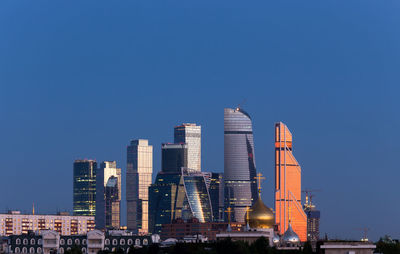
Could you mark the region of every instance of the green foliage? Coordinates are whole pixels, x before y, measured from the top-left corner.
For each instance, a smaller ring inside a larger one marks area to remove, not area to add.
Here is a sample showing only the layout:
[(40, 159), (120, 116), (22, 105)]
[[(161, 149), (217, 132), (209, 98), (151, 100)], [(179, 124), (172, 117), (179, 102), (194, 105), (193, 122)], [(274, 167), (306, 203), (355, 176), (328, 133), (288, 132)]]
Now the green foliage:
[(376, 248), (375, 252), (377, 253), (390, 254), (396, 254), (400, 253), (400, 244), (398, 241), (394, 241), (387, 236), (384, 236), (386, 237), (380, 239), (376, 244)]
[(304, 244), (302, 253), (307, 254), (311, 254), (313, 253), (312, 246), (310, 241), (308, 241)]
[(264, 237), (260, 237), (260, 238), (255, 241), (255, 242), (251, 244), (250, 249), (251, 253), (258, 254), (267, 254), (271, 252), (270, 247), (269, 249), (269, 244), (268, 240)]

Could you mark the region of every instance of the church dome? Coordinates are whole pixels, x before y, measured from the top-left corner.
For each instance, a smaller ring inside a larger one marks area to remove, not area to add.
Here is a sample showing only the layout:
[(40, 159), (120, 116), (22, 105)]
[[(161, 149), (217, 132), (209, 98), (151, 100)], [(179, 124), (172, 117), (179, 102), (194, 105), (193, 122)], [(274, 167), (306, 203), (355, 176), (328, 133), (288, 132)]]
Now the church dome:
[(290, 223), (289, 224), (288, 229), (287, 229), (282, 237), (282, 239), (285, 244), (287, 244), (291, 245), (300, 243), (300, 240), (298, 235), (294, 232)]
[[(270, 208), (267, 207), (262, 201), (260, 195), (258, 199), (251, 208), (250, 211), (246, 212), (245, 217), (245, 222), (249, 224), (250, 228), (259, 229), (268, 229), (273, 228), (273, 227), (275, 223), (275, 217), (273, 213)], [(246, 214), (249, 213), (248, 215)]]
[(275, 233), (272, 239), (272, 241), (276, 246), (280, 241), (280, 237), (276, 234)]

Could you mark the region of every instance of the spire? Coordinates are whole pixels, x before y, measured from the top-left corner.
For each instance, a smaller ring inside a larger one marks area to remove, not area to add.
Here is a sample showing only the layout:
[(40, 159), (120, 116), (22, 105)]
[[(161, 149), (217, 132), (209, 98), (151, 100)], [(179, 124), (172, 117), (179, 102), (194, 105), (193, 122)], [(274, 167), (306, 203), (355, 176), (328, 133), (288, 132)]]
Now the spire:
[(232, 208), (230, 207), (229, 206), (225, 212), (228, 214), (228, 224), (227, 231), (230, 232), (231, 230), (231, 216)]
[(263, 177), (261, 173), (257, 173), (257, 176), (253, 178), (257, 180), (258, 191), (259, 199), (261, 196), (261, 188), (262, 190), (261, 184), (261, 180), (263, 180), (267, 178)]
[(35, 215), (35, 212), (34, 203), (33, 201), (32, 208), (32, 215)]
[(250, 207), (247, 206), (246, 209), (246, 231), (250, 231), (249, 220), (250, 218), (249, 217)]

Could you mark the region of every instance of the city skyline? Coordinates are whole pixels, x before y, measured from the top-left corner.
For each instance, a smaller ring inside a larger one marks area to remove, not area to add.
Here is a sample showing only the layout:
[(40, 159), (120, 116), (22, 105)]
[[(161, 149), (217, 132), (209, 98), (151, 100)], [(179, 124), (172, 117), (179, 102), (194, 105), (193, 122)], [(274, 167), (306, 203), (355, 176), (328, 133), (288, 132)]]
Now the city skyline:
[[(125, 176), (126, 170), (126, 146), (131, 139), (147, 138), (154, 147), (154, 177), (161, 167), (161, 143), (173, 140), (172, 128), (183, 123), (195, 123), (202, 126), (202, 171), (209, 172), (223, 172), (223, 108), (243, 107), (252, 117), (258, 170), (268, 179), (263, 184), (263, 202), (273, 208), (274, 196), (274, 123), (281, 121), (288, 125), (295, 138), (295, 155), (302, 167), (302, 187), (321, 190), (313, 199), (321, 215), (321, 236), (327, 233), (329, 237), (359, 239), (363, 234), (358, 228), (371, 228), (367, 235), (373, 240), (387, 234), (399, 239), (396, 217), (400, 210), (397, 199), (399, 172), (396, 161), (400, 139), (398, 110), (400, 42), (400, 34), (393, 32), (400, 26), (399, 3), (395, 1), (349, 1), (342, 3), (326, 1), (314, 2), (262, 2), (240, 3), (236, 1), (169, 2), (133, 1), (111, 3), (105, 0), (55, 3), (49, 0), (41, 5), (31, 1), (0, 1), (0, 21), (8, 26), (1, 26), (0, 55), (0, 151), (2, 163), (2, 178), (1, 193), (13, 193), (0, 197), (1, 209), (12, 209), (30, 212), (34, 201), (36, 213), (54, 213), (60, 210), (72, 210), (72, 162), (78, 158), (90, 158), (98, 161), (115, 160)], [(122, 221), (126, 221), (126, 203), (122, 201)], [(112, 117), (114, 121), (104, 121), (105, 116)]]

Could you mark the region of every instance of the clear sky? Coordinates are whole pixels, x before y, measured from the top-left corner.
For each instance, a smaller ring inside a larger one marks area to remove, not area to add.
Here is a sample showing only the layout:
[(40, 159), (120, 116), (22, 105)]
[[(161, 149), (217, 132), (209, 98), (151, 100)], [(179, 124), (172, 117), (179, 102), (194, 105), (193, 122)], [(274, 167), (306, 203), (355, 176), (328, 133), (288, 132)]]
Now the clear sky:
[(400, 141), (399, 93), (400, 73), (400, 2), (396, 0), (253, 1), (133, 0), (82, 0), (78, 1), (30, 0), (0, 0), (0, 158), (1, 164), (0, 207), (3, 211), (8, 208), (30, 211), (33, 202), (40, 213), (52, 213), (58, 210), (72, 210), (72, 164), (75, 159), (115, 160), (126, 173), (126, 147), (131, 139), (148, 138), (154, 147), (154, 172), (160, 171), (160, 143), (173, 141), (173, 127), (183, 122), (194, 122), (202, 125), (202, 170), (223, 171), (223, 108), (240, 105), (251, 114), (254, 126), (256, 168), (268, 178), (263, 184), (263, 200), (273, 208), (274, 122), (285, 122), (294, 135), (294, 153), (303, 169), (303, 188), (323, 189), (316, 194), (315, 201), (321, 211), (321, 237), (326, 231), (329, 237), (360, 238), (362, 226), (370, 228), (369, 237), (375, 239), (387, 233), (400, 239), (399, 165)]

